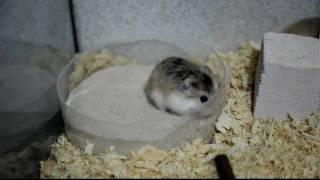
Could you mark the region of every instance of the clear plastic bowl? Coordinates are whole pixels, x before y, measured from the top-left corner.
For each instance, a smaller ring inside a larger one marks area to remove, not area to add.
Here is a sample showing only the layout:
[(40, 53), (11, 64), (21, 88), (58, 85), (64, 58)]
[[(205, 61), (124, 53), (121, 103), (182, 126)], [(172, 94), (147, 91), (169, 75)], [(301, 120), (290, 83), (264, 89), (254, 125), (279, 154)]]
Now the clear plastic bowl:
[(57, 95), (55, 88), (56, 79), (62, 69), (66, 65), (69, 56), (56, 49), (46, 46), (41, 46), (30, 43), (2, 38), (0, 48), (0, 100), (0, 117), (1, 121), (0, 132), (0, 144), (1, 142), (0, 153), (5, 152), (17, 147), (22, 144), (25, 139), (29, 138), (32, 134), (36, 132), (38, 128), (45, 124), (58, 112), (59, 106)]
[[(66, 128), (66, 134), (73, 144), (84, 149), (88, 141), (94, 144), (94, 152), (103, 152), (111, 146), (114, 146), (118, 152), (127, 154), (130, 151), (145, 145), (152, 145), (158, 147), (167, 149), (178, 146), (182, 142), (191, 142), (195, 137), (200, 137), (206, 140), (210, 141), (214, 133), (214, 124), (218, 118), (226, 101), (227, 89), (229, 87), (230, 71), (228, 67), (220, 60), (215, 61), (216, 71), (219, 78), (219, 85), (213, 97), (212, 106), (214, 113), (210, 118), (203, 120), (194, 120), (188, 121), (166, 137), (156, 141), (129, 141), (121, 139), (113, 139), (108, 137), (104, 137), (90, 133), (88, 129), (99, 127), (106, 127), (116, 129), (121, 125), (97, 120), (75, 111), (70, 107), (65, 104), (69, 94), (68, 85), (69, 77), (73, 70), (75, 65), (79, 60), (79, 56), (75, 56), (69, 64), (64, 69), (58, 77), (57, 86), (57, 90), (61, 106), (63, 111), (63, 115)], [(200, 42), (183, 38), (178, 41), (169, 39), (165, 40), (159, 40), (151, 39), (126, 42), (120, 42), (110, 43), (104, 47), (117, 54), (133, 60), (140, 64), (153, 65), (159, 62), (166, 57), (171, 56), (177, 56), (189, 59), (204, 61), (208, 59), (209, 55), (213, 54), (214, 50)], [(77, 123), (86, 124), (81, 127), (77, 126)], [(186, 131), (189, 133), (181, 133), (181, 131)], [(96, 127), (90, 127), (93, 123)]]

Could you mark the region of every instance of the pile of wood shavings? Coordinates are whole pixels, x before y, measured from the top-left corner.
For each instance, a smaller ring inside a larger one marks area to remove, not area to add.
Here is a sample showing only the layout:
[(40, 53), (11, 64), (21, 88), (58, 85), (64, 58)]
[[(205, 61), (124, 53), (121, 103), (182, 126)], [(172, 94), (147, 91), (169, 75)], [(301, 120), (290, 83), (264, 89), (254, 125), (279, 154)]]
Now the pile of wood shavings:
[(200, 139), (195, 139), (191, 144), (187, 143), (167, 151), (148, 146), (142, 148), (137, 151), (132, 151), (128, 156), (120, 155), (112, 147), (104, 153), (98, 154), (92, 154), (93, 144), (88, 144), (87, 148), (83, 151), (69, 143), (65, 136), (61, 135), (57, 143), (53, 145), (51, 155), (47, 161), (41, 162), (41, 178), (139, 178), (217, 178), (218, 176), (212, 159), (219, 154), (226, 154), (229, 158), (235, 174), (237, 178), (309, 178), (320, 178), (320, 112), (315, 112), (303, 121), (296, 121), (289, 117), (285, 120), (279, 121), (271, 119), (253, 119), (251, 111), (253, 78), (255, 71), (255, 65), (259, 55), (259, 46), (251, 42), (243, 45), (237, 51), (224, 54), (212, 55), (210, 59), (220, 58), (232, 68), (232, 78), (228, 95), (228, 101), (216, 125), (215, 144), (206, 144)]

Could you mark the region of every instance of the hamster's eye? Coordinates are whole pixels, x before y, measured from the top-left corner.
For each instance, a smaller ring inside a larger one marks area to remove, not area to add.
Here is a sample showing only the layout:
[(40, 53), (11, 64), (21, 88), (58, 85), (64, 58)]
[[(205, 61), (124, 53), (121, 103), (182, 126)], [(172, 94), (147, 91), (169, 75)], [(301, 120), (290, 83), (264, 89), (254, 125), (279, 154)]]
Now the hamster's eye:
[(206, 96), (201, 96), (200, 99), (201, 102), (204, 103), (208, 101), (208, 97)]

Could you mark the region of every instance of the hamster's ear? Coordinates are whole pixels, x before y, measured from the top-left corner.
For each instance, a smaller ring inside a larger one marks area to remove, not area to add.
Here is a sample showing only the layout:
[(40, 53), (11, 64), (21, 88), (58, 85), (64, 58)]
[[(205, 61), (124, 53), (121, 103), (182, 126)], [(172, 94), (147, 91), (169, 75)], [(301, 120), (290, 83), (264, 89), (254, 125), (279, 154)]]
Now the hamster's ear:
[(211, 77), (212, 73), (211, 69), (206, 65), (202, 65), (201, 67), (201, 71), (205, 73), (206, 74)]
[(191, 85), (191, 84), (194, 80), (194, 78), (190, 77), (189, 77), (185, 79), (184, 82), (185, 85)]
[(183, 83), (182, 88), (184, 91), (188, 91), (192, 88), (191, 85), (191, 80), (192, 79), (189, 78), (185, 79)]
[(184, 85), (190, 87), (191, 88), (195, 87), (195, 83), (196, 84), (198, 80), (196, 79), (194, 78), (196, 77), (191, 76), (187, 78), (184, 80)]

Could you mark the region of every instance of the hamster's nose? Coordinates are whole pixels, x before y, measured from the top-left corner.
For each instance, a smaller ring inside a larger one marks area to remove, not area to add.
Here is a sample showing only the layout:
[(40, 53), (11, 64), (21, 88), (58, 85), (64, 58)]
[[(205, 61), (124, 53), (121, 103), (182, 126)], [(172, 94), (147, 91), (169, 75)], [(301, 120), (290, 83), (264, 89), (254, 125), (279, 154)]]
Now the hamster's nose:
[(208, 97), (206, 96), (201, 96), (200, 99), (201, 102), (204, 103), (208, 101)]

